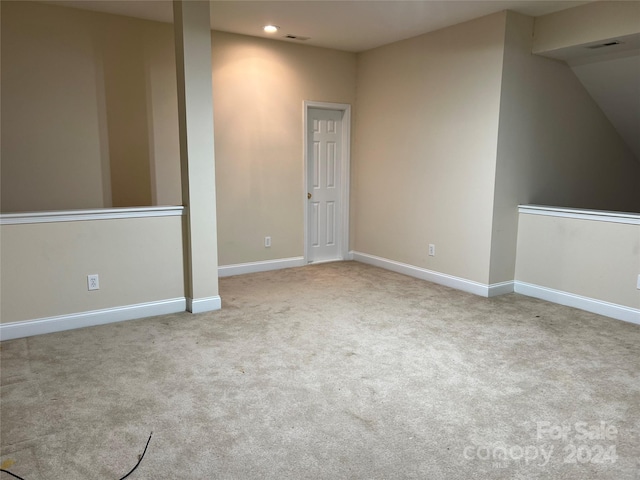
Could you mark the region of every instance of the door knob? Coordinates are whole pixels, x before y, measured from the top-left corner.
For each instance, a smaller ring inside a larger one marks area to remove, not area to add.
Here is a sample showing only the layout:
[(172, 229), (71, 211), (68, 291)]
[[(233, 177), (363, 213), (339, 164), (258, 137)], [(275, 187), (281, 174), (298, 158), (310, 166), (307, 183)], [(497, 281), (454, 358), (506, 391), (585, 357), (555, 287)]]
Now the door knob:
[(311, 199), (312, 198), (312, 194), (310, 193), (308, 193), (307, 196), (308, 199)]

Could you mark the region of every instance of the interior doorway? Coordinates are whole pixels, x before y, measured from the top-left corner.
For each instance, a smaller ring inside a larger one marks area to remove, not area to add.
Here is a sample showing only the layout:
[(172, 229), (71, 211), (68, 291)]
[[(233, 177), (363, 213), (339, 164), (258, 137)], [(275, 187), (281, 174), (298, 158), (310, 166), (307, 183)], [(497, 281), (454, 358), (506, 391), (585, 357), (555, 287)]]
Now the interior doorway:
[(304, 101), (304, 136), (305, 236), (305, 262), (312, 263), (342, 260), (348, 258), (349, 206), (350, 122), (350, 105)]

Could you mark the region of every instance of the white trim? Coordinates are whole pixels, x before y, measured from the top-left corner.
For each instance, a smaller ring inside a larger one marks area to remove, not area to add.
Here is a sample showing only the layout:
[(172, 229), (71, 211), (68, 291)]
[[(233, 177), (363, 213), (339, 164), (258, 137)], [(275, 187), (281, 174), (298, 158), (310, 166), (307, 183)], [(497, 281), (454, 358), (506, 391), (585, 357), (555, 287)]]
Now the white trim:
[(633, 308), (587, 297), (519, 281), (515, 281), (514, 290), (516, 293), (579, 309), (620, 320), (640, 325), (640, 309)]
[(186, 301), (186, 307), (187, 311), (195, 314), (200, 313), (219, 310), (221, 309), (221, 296), (213, 296), (211, 297), (199, 298), (195, 299), (187, 298)]
[(0, 341), (74, 329), (136, 319), (153, 316), (184, 312), (186, 307), (185, 297), (104, 309), (38, 319), (0, 324)]
[(288, 268), (304, 266), (305, 262), (303, 257), (294, 257), (290, 258), (245, 263), (221, 266), (218, 269), (218, 273), (219, 277), (225, 277), (244, 274), (261, 272)]
[(4, 214), (0, 215), (0, 224), (6, 225), (80, 221), (131, 218), (178, 216), (184, 215), (185, 206), (153, 206), (151, 207), (117, 208), (101, 209), (77, 210), (53, 211), (31, 212)]
[(353, 260), (379, 267), (385, 269), (442, 285), (484, 297), (489, 297), (512, 292), (513, 290), (513, 282), (505, 282), (489, 285), (457, 277), (399, 262), (376, 256), (354, 251), (349, 253), (352, 255)]
[(350, 207), (349, 201), (350, 197), (350, 177), (351, 113), (351, 104), (312, 101), (304, 100), (303, 105), (303, 191), (304, 204), (303, 206), (304, 216), (304, 260), (307, 264), (309, 260), (308, 243), (308, 201), (306, 197), (308, 190), (308, 170), (307, 166), (308, 162), (308, 110), (311, 108), (342, 111), (343, 114), (341, 123), (342, 127), (342, 148), (341, 153), (342, 167), (341, 176), (342, 186), (341, 190), (342, 216), (342, 235), (340, 249), (340, 259), (348, 259), (349, 251)]
[(514, 281), (507, 281), (488, 285), (488, 297), (492, 297), (515, 292), (514, 291)]
[(628, 212), (620, 212), (580, 209), (533, 205), (519, 205), (519, 213), (524, 214), (538, 215), (559, 217), (597, 221), (606, 222), (640, 225), (640, 214)]
[(311, 262), (306, 263), (306, 265), (319, 265), (329, 263), (333, 263), (346, 260), (345, 259), (341, 257), (339, 258), (331, 258), (327, 259), (315, 260)]

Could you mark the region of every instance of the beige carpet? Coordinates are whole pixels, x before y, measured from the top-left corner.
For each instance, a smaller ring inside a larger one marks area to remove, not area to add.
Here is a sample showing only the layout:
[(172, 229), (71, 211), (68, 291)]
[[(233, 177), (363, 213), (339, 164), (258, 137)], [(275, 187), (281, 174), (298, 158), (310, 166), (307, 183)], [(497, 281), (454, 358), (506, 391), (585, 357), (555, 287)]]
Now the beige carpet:
[(351, 261), (221, 279), (222, 311), (200, 315), (178, 314), (9, 341), (1, 343), (1, 459), (4, 467), (27, 480), (118, 479), (134, 466), (152, 430), (148, 451), (130, 479), (586, 479), (636, 480), (640, 478), (640, 327), (515, 294), (485, 299)]

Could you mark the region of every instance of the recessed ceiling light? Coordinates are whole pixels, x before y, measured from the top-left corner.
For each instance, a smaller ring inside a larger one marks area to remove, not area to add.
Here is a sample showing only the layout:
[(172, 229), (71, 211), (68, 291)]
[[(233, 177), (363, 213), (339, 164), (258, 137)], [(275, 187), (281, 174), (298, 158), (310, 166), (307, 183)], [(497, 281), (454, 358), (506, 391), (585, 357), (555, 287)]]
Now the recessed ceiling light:
[(274, 33), (278, 31), (279, 29), (279, 27), (274, 25), (267, 25), (263, 27), (263, 30), (267, 33)]

